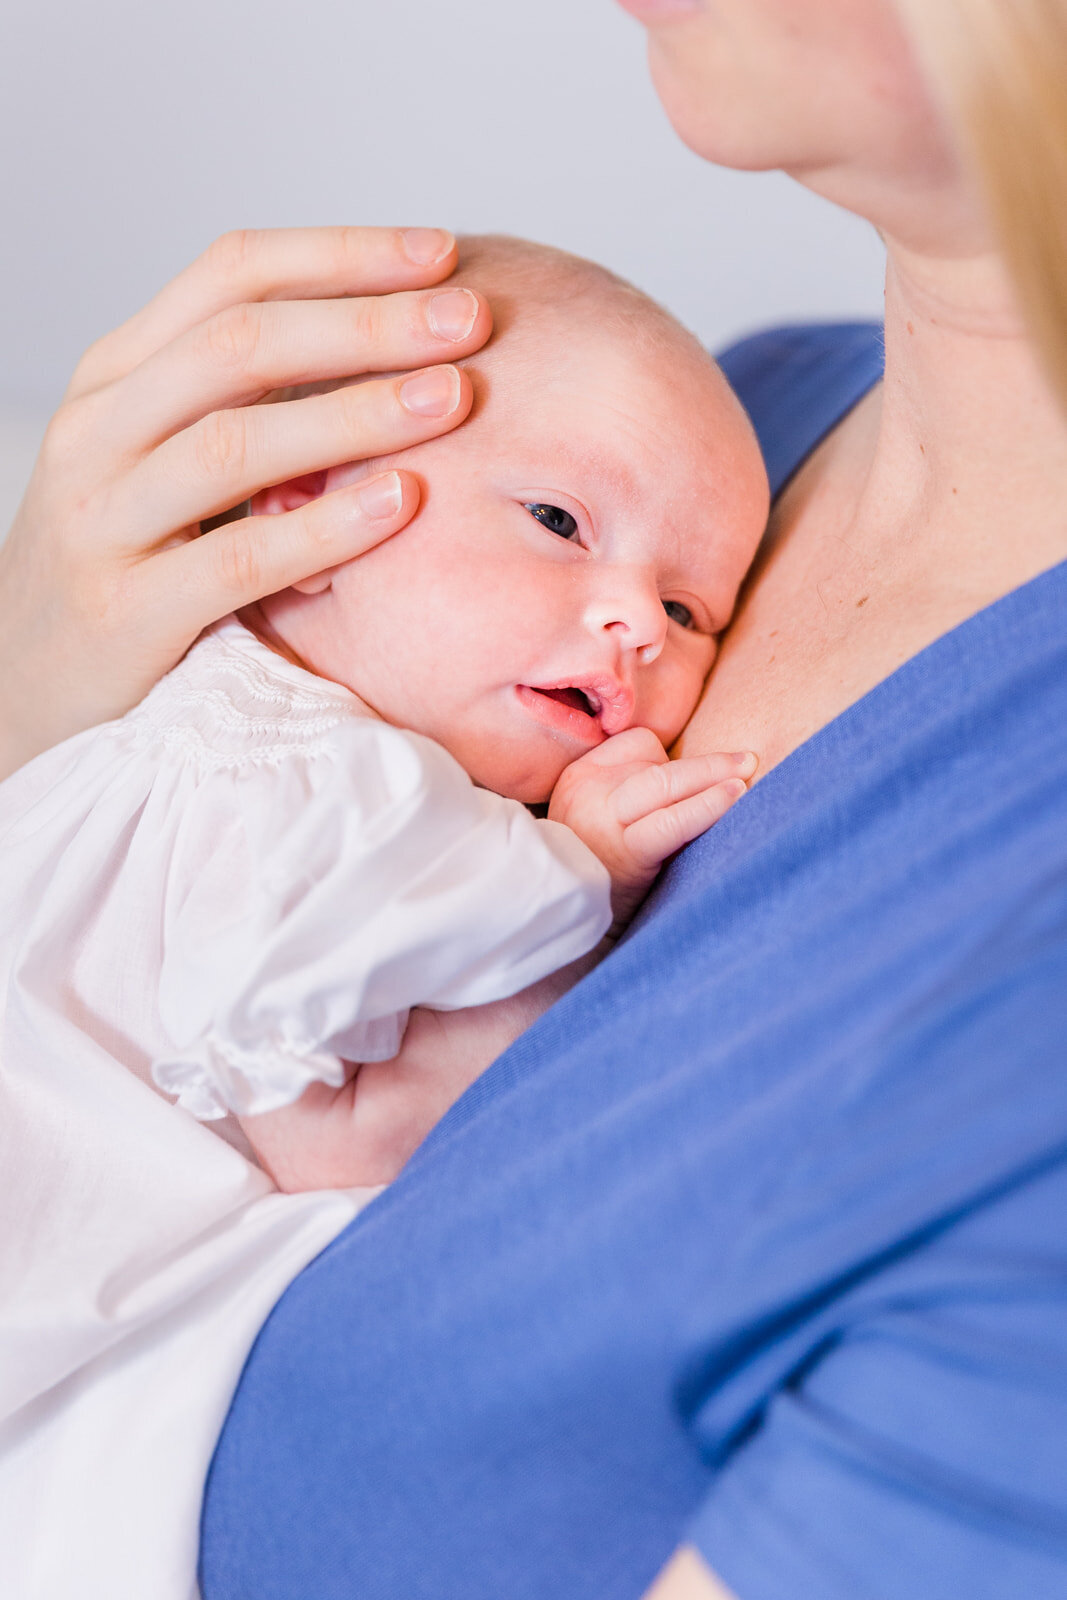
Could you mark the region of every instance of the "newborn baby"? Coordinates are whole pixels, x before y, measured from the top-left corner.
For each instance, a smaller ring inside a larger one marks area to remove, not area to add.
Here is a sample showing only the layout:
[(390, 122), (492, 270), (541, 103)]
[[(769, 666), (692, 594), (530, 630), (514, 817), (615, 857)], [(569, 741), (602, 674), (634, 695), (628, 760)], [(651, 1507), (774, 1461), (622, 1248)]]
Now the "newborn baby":
[[(690, 717), (764, 523), (764, 472), (747, 421), (714, 364), (691, 336), (644, 296), (595, 265), (513, 240), (469, 242), (462, 271), (492, 295), (498, 332), (471, 364), (477, 407), (464, 429), (408, 451), (403, 462), (423, 477), (422, 506), (408, 529), (357, 561), (303, 582), (211, 630), (138, 709), (39, 758), (0, 792), (0, 829), (14, 985), (47, 945), (56, 1007), (113, 1056), (203, 1120), (236, 1114), (265, 1165), (290, 1189), (374, 1182), (351, 1135), (353, 1064), (395, 1058), (413, 1005), (456, 1010), (504, 998), (576, 960), (631, 916), (665, 858), (705, 829), (743, 789), (755, 759), (741, 754), (668, 763), (665, 751)], [(384, 465), (381, 461), (334, 469), (261, 493), (256, 511), (282, 510)], [(257, 1119), (297, 1101), (317, 1081), (316, 1124)], [(66, 850), (43, 904), (35, 887)], [(44, 1048), (29, 1032), (19, 1052)]]
[[(304, 583), (212, 629), (134, 712), (50, 750), (0, 785), (0, 1156), (8, 1223), (0, 1238), (0, 1591), (186, 1600), (193, 1587), (203, 1478), (245, 1354), (283, 1289), (374, 1194), (364, 1129), (380, 1103), (357, 1092), (365, 1082), (403, 1081), (412, 1041), (426, 1025), (461, 1027), (528, 998), (527, 1019), (551, 1000), (544, 987), (632, 912), (663, 858), (716, 819), (743, 788), (755, 758), (728, 756), (668, 763), (665, 751), (691, 713), (765, 520), (766, 482), (749, 425), (711, 360), (669, 316), (598, 267), (511, 240), (468, 245), (466, 273), (492, 296), (498, 334), (469, 364), (478, 397), (471, 422), (402, 458), (422, 476), (422, 507), (409, 527), (357, 561)], [(439, 1053), (408, 1072), (417, 1138), (441, 1111)], [(371, 468), (352, 465), (265, 492), (257, 510), (281, 509)], [(497, 1052), (460, 1034), (465, 1072)], [(446, 1017), (413, 1007), (477, 1007)]]
[[(402, 461), (423, 476), (423, 508), (405, 533), (338, 571), (309, 580), (247, 611), (241, 620), (290, 661), (354, 692), (352, 712), (427, 736), (451, 754), (477, 786), (519, 802), (549, 802), (547, 825), (465, 788), (473, 852), (464, 869), (464, 903), (437, 932), (427, 925), (427, 892), (420, 888), (404, 1001), (440, 1006), (481, 1004), (582, 953), (607, 926), (606, 884), (589, 850), (610, 872), (616, 930), (631, 915), (664, 858), (707, 827), (743, 789), (756, 761), (744, 754), (666, 764), (666, 751), (691, 714), (764, 522), (764, 471), (747, 421), (711, 359), (690, 335), (647, 298), (593, 264), (517, 240), (467, 241), (460, 275), (492, 294), (497, 331), (489, 348), (469, 362), (478, 397), (473, 418), (458, 434), (407, 451)], [(317, 1120), (282, 1123), (243, 1123), (261, 1156), (287, 1187), (368, 1180), (352, 1125), (357, 1083), (335, 1099), (313, 1094)], [(377, 462), (333, 469), (262, 493), (253, 509), (280, 512), (389, 463)], [(433, 980), (442, 941), (455, 959), (468, 947), (496, 950), (475, 984), (443, 991)], [(396, 1051), (398, 1021), (393, 1017), (379, 1051), (366, 1033), (333, 1042), (333, 1051), (361, 1061)], [(355, 995), (345, 927), (352, 915), (342, 907), (328, 943), (348, 999)], [(421, 755), (425, 793), (457, 784), (458, 774), (434, 778)], [(563, 822), (589, 847), (584, 853), (552, 823)], [(499, 819), (499, 845), (487, 839), (488, 816)], [(180, 1075), (170, 1070), (156, 1079), (177, 1090)], [(398, 926), (398, 879), (390, 917)]]

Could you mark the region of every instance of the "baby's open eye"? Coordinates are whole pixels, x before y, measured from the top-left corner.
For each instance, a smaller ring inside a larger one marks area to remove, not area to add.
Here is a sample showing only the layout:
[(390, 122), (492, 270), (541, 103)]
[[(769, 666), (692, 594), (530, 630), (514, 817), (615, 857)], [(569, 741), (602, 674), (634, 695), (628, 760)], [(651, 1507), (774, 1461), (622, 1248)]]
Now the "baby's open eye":
[(672, 600), (663, 601), (664, 609), (670, 619), (686, 629), (691, 629), (695, 627), (695, 619), (691, 610), (680, 602)]
[(550, 531), (567, 540), (576, 539), (578, 532), (578, 524), (573, 515), (559, 507), (543, 503), (525, 503), (524, 508), (537, 520)]

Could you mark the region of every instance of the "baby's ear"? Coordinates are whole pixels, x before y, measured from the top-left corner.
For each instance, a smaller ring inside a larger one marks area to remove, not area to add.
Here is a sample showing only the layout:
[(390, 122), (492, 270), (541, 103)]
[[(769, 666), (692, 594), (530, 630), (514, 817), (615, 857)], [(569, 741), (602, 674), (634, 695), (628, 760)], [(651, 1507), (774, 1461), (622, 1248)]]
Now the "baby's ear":
[[(258, 492), (250, 500), (251, 515), (276, 515), (294, 510), (314, 499), (320, 498), (325, 490), (328, 473), (326, 469), (296, 477)], [(323, 592), (331, 586), (332, 570), (295, 582), (291, 587), (301, 593), (312, 594)]]
[(259, 491), (251, 498), (250, 507), (252, 515), (271, 515), (283, 513), (296, 509), (310, 501), (321, 497), (325, 491), (328, 472), (324, 469), (287, 480), (282, 483)]

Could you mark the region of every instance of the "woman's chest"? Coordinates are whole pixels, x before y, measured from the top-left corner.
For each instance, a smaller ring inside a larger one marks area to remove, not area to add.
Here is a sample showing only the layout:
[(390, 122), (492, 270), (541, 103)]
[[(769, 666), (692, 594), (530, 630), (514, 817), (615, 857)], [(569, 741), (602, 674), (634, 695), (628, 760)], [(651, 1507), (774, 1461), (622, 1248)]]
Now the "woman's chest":
[(686, 755), (722, 750), (753, 749), (760, 757), (760, 778), (934, 641), (998, 597), (1004, 586), (969, 570), (965, 549), (953, 552), (953, 530), (914, 526), (887, 527), (856, 517), (849, 496), (810, 487), (803, 478), (782, 499), (696, 711), (677, 748)]
[(679, 754), (692, 755), (721, 750), (752, 749), (759, 755), (761, 777), (895, 670), (934, 637), (922, 620), (898, 602), (884, 581), (847, 551), (837, 567), (825, 559), (825, 550), (790, 552), (777, 569), (762, 574), (747, 596), (726, 639), (698, 707), (679, 744)]

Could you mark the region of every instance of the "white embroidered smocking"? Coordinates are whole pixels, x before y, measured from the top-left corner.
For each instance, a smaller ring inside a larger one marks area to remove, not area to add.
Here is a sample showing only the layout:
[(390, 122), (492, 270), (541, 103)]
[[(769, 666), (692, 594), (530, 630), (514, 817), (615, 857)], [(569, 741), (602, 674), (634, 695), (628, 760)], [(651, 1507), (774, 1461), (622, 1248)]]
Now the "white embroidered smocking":
[(124, 730), (147, 751), (155, 748), (177, 760), (194, 762), (209, 770), (259, 763), (275, 767), (290, 758), (331, 753), (331, 734), (341, 724), (360, 713), (358, 700), (344, 688), (294, 667), (259, 643), (232, 618), (210, 630), (167, 677), (123, 721)]

